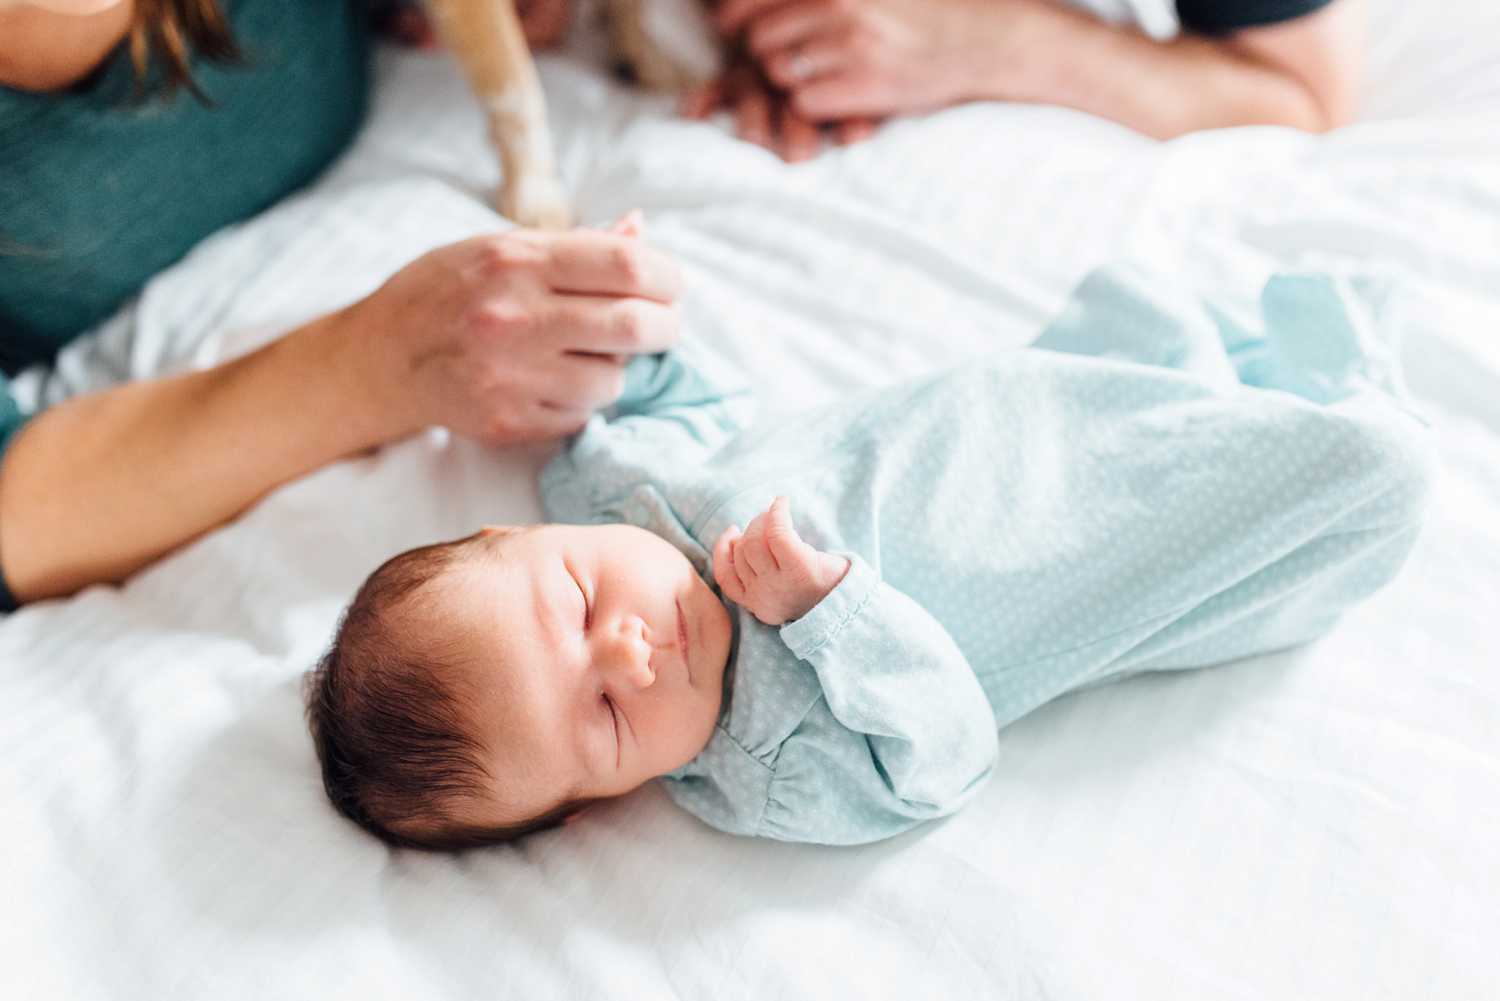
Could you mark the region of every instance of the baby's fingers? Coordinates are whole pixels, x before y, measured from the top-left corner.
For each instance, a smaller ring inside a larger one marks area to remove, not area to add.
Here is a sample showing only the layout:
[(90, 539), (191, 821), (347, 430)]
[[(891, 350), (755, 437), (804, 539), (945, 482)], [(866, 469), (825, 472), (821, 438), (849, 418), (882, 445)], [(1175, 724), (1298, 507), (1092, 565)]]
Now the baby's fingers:
[(745, 597), (746, 589), (738, 574), (734, 559), (733, 544), (742, 535), (737, 525), (731, 525), (722, 532), (714, 546), (713, 555), (713, 572), (715, 580), (726, 597), (738, 604), (742, 604)]
[(791, 517), (789, 501), (785, 496), (777, 496), (766, 514), (764, 538), (770, 553), (779, 566), (791, 567), (804, 558), (809, 547), (797, 533)]
[(751, 521), (735, 551), (737, 565), (742, 572), (747, 569), (755, 575), (774, 573), (778, 567), (766, 542), (767, 515), (763, 512)]

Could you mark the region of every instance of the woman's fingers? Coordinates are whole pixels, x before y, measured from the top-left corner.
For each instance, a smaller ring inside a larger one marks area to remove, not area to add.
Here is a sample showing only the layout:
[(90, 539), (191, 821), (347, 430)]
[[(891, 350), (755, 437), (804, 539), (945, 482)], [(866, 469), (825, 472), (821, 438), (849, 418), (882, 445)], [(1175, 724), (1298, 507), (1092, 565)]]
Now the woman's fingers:
[(579, 354), (564, 354), (544, 379), (544, 384), (537, 387), (540, 402), (549, 409), (581, 412), (585, 415), (615, 402), (623, 392), (625, 381), (624, 365), (610, 356)]
[(562, 351), (596, 355), (611, 354), (627, 355), (657, 353), (668, 349), (677, 342), (680, 332), (680, 316), (677, 307), (639, 298), (579, 295), (565, 295), (556, 297), (539, 318), (540, 326), (552, 339), (553, 344)]
[(642, 209), (636, 208), (628, 211), (605, 230), (609, 233), (638, 239), (644, 236), (645, 230), (645, 217)]
[(546, 403), (538, 404), (533, 416), (536, 434), (544, 438), (557, 438), (572, 435), (583, 429), (594, 412), (592, 408), (582, 409)]
[[(637, 235), (639, 220), (628, 215), (619, 225), (620, 233), (550, 234), (522, 231), (470, 239), (439, 248), (408, 264), (355, 307), (363, 324), (388, 331), (390, 373), (400, 372), (401, 393), (390, 392), (390, 407), (410, 429), (439, 424), (487, 442), (522, 442), (553, 438), (578, 430), (591, 411), (617, 400), (623, 388), (623, 364), (631, 355), (667, 350), (679, 337), (678, 309), (668, 300), (677, 276), (670, 260), (643, 246)], [(603, 287), (604, 293), (557, 291), (552, 280), (564, 286)]]
[(523, 441), (555, 440), (575, 434), (587, 424), (593, 411), (534, 401), (530, 401), (493, 414), (483, 425), (469, 429), (465, 432), (492, 445), (507, 445)]
[(640, 297), (663, 303), (673, 302), (681, 292), (681, 276), (675, 262), (667, 255), (630, 236), (593, 230), (577, 230), (548, 236), (546, 260), (543, 266), (543, 277), (556, 292)]

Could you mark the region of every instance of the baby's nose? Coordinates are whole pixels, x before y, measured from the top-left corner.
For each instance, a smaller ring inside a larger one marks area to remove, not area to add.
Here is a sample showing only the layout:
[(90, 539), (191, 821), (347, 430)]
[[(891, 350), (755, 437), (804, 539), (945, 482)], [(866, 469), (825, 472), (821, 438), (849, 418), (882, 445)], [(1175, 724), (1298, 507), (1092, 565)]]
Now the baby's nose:
[(613, 659), (617, 669), (628, 683), (637, 688), (646, 688), (655, 682), (655, 672), (650, 662), (653, 649), (647, 638), (647, 627), (639, 616), (629, 616), (622, 619), (613, 642)]

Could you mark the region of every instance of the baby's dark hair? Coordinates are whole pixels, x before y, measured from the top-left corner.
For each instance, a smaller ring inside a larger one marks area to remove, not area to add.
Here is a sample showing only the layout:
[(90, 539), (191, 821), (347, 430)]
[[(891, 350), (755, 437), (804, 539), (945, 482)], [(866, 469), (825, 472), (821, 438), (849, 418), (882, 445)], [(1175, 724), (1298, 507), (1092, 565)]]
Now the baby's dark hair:
[(409, 550), (385, 562), (364, 582), (341, 619), (332, 644), (308, 679), (306, 689), (308, 720), (328, 797), (341, 813), (392, 846), (438, 850), (459, 850), (509, 841), (529, 833), (555, 826), (588, 803), (573, 800), (522, 823), (498, 826), (465, 821), (460, 807), (483, 798), (493, 778), (485, 764), (485, 745), (472, 735), (473, 723), (466, 718), (459, 688), (446, 678), (457, 671), (425, 637), (409, 643), (399, 627), (401, 614), (424, 599), (423, 588), (466, 557), (503, 541), (503, 533), (473, 536)]

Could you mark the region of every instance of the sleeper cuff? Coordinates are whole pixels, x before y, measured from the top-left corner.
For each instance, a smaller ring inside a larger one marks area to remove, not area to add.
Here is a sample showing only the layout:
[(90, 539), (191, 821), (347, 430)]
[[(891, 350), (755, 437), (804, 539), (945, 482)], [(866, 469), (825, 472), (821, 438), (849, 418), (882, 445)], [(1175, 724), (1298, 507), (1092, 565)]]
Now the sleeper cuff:
[(860, 615), (876, 593), (881, 583), (879, 575), (859, 554), (839, 553), (850, 560), (850, 567), (844, 578), (828, 595), (803, 617), (780, 626), (780, 637), (793, 654), (805, 661), (822, 647), (836, 639), (840, 632)]

